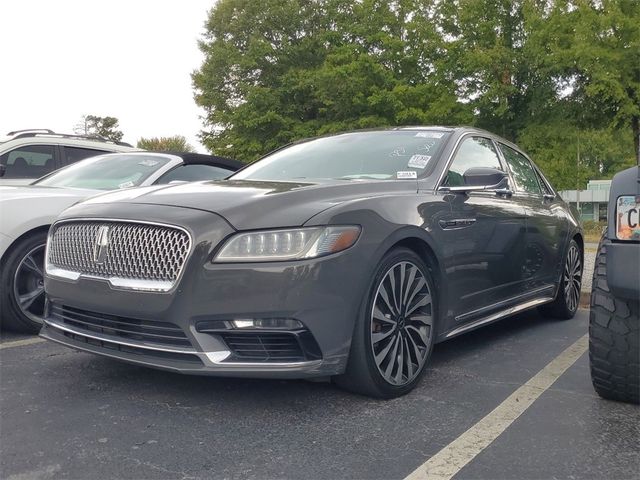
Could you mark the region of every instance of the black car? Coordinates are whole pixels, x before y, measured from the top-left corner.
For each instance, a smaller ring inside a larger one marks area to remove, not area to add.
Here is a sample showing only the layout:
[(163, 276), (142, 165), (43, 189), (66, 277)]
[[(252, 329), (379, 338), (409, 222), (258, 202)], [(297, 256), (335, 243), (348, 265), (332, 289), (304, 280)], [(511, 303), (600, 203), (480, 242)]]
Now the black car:
[(45, 274), (49, 304), (41, 336), (72, 347), (142, 365), (195, 374), (293, 378), (328, 376), (347, 389), (372, 396), (391, 397), (411, 391), (424, 372), (434, 344), (535, 306), (558, 318), (572, 318), (578, 307), (582, 270), (583, 237), (578, 221), (534, 164), (516, 145), (488, 132), (471, 128), (412, 127), (344, 133), (300, 142), (273, 153), (224, 180), (104, 195), (67, 209), (50, 230)]

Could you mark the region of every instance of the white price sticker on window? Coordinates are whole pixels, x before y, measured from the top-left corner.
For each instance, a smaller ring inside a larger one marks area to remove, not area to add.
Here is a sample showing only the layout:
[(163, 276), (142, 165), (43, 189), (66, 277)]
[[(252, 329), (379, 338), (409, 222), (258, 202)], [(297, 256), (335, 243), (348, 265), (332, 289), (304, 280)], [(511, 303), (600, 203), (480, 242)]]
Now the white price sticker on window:
[(417, 155), (414, 155), (410, 158), (407, 166), (411, 168), (425, 168), (431, 158), (431, 156), (425, 155), (415, 154)]
[(413, 171), (398, 171), (396, 174), (396, 178), (399, 179), (417, 179), (417, 172)]

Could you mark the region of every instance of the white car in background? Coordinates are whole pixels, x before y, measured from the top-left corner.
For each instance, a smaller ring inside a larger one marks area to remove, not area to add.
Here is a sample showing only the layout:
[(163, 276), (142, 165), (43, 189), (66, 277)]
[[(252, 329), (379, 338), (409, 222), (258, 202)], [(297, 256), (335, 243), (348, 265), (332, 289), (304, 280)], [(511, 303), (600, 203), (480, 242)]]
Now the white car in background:
[(136, 187), (160, 188), (169, 183), (224, 179), (243, 165), (239, 162), (216, 156), (188, 153), (172, 153), (130, 152), (95, 156), (54, 172), (27, 186), (0, 186), (0, 320), (2, 327), (24, 332), (36, 332), (40, 329), (45, 300), (43, 281), (44, 257), (47, 233), (50, 225), (62, 211), (79, 201), (106, 191)]
[(78, 135), (57, 133), (48, 129), (30, 129), (10, 132), (4, 137), (0, 136), (0, 185), (28, 185), (35, 180), (56, 170), (93, 156), (108, 153), (122, 153), (142, 150), (133, 147), (128, 143), (111, 141), (100, 137), (88, 135)]

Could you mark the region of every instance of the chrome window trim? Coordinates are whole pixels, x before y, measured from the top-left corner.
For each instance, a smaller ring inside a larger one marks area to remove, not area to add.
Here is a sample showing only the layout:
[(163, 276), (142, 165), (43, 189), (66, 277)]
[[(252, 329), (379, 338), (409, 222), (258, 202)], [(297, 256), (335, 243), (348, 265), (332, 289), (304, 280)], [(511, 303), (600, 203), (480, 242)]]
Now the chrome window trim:
[(507, 174), (509, 178), (510, 186), (513, 181), (510, 172), (503, 157), (496, 140), (491, 136), (484, 132), (469, 131), (461, 134), (459, 138), (456, 141), (443, 169), (440, 174), (438, 180), (435, 185), (434, 191), (439, 191), (443, 186), (444, 179), (449, 170), (455, 156), (459, 149), (461, 142), (471, 137), (478, 137), (483, 138), (491, 142), (495, 150), (496, 155), (501, 166)]
[[(60, 219), (53, 224), (48, 231), (45, 253), (45, 274), (51, 277), (76, 282), (82, 279), (102, 280), (107, 282), (112, 289), (157, 293), (169, 293), (176, 289), (182, 278), (186, 265), (189, 260), (194, 247), (193, 237), (187, 229), (181, 226), (159, 222), (118, 218), (80, 217)], [(107, 277), (85, 274), (76, 271), (59, 268), (49, 264), (49, 248), (53, 234), (59, 225), (75, 222), (112, 222), (138, 224), (149, 225), (176, 229), (185, 233), (189, 240), (189, 247), (183, 264), (174, 282), (167, 281), (145, 280), (121, 277)]]

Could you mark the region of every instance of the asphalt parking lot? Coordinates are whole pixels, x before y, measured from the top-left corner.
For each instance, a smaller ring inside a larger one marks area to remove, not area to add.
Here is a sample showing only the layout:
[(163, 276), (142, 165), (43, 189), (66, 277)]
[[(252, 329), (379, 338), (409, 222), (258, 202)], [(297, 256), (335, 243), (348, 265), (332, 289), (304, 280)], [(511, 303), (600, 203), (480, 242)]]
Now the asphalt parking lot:
[(351, 478), (402, 479), (457, 439), (578, 340), (577, 360), (547, 389), (488, 445), (454, 475), (458, 479), (535, 478), (636, 478), (640, 469), (640, 412), (636, 406), (601, 400), (591, 388), (585, 341), (589, 313), (582, 309), (575, 319), (563, 322), (542, 318), (532, 311), (436, 346), (430, 369), (417, 389), (401, 399), (379, 401), (348, 394), (327, 383), (192, 377), (142, 368), (72, 350), (47, 342), (30, 343), (29, 338), (6, 334), (2, 338), (0, 402), (1, 412), (0, 477), (4, 479), (91, 478), (302, 478), (325, 479)]

